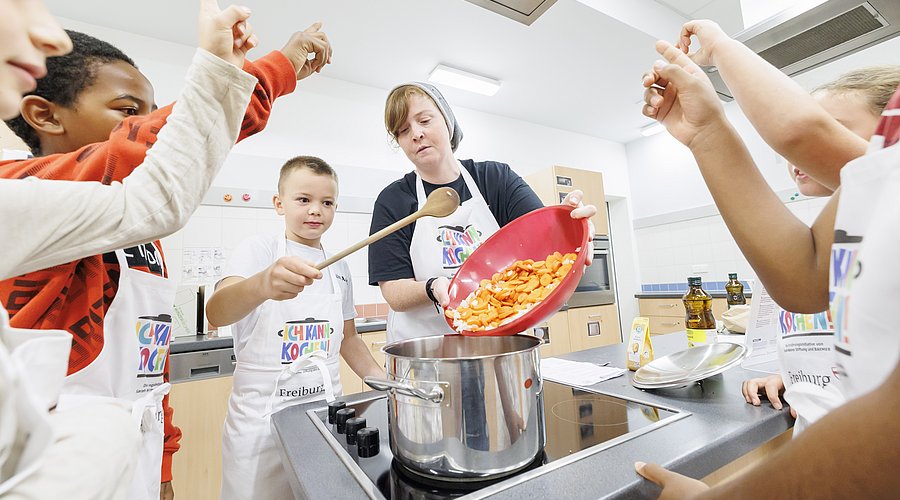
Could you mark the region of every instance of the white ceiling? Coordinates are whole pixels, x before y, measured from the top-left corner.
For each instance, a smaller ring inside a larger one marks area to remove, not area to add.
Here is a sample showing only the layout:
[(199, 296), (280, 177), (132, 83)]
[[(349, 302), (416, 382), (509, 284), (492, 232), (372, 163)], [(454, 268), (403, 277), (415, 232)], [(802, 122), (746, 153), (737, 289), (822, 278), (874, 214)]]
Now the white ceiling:
[[(650, 121), (640, 114), (640, 75), (657, 57), (652, 47), (661, 26), (667, 31), (692, 16), (714, 18), (731, 33), (741, 30), (739, 0), (597, 0), (589, 1), (559, 0), (529, 27), (462, 0), (323, 0), (281, 1), (243, 0), (253, 11), (251, 22), (262, 41), (257, 56), (276, 48), (292, 33), (320, 19), (335, 49), (333, 63), (321, 73), (333, 78), (386, 90), (403, 81), (424, 80), (438, 62), (502, 80), (502, 89), (491, 98), (449, 88), (443, 89), (451, 104), (623, 143), (639, 138), (639, 128)], [(196, 39), (197, 0), (45, 0), (52, 13), (62, 17), (191, 46)], [(641, 24), (649, 7), (658, 22), (653, 26)], [(618, 12), (608, 15), (600, 12), (604, 4)]]

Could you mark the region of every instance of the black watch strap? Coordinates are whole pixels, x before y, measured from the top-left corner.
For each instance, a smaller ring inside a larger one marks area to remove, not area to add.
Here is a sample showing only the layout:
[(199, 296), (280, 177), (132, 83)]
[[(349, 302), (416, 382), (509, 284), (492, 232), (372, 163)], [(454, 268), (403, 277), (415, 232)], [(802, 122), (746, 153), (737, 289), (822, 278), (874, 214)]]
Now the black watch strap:
[(432, 277), (427, 280), (425, 284), (425, 289), (427, 297), (435, 304), (436, 309), (440, 310), (439, 307), (439, 303), (434, 294), (432, 287), (433, 283), (439, 277)]

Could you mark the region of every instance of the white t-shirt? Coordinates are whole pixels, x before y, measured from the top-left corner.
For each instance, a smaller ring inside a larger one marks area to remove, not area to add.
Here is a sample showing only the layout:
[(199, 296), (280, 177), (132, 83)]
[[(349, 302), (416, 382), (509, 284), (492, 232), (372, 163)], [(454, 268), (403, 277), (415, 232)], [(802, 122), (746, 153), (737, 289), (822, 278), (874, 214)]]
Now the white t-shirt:
[[(277, 259), (278, 244), (283, 235), (271, 235), (269, 236), (257, 236), (243, 241), (235, 250), (225, 267), (223, 277), (235, 276), (248, 278), (271, 266)], [(323, 278), (315, 281), (311, 286), (304, 288), (300, 296), (312, 293), (328, 294), (333, 292), (329, 273), (334, 273), (339, 284), (342, 301), (343, 319), (348, 320), (356, 317), (350, 271), (346, 262), (342, 260), (323, 270)], [(259, 307), (232, 326), (236, 352), (240, 351), (259, 320)], [(287, 239), (286, 244), (286, 255), (298, 257), (316, 263), (325, 259), (325, 252)]]
[[(900, 359), (900, 333), (895, 326), (894, 313), (900, 300), (900, 267), (896, 261), (900, 244), (900, 206), (896, 199), (900, 190), (900, 144), (896, 143), (898, 127), (890, 126), (890, 146), (879, 149), (885, 142), (883, 136), (873, 136), (869, 153), (851, 162), (841, 170), (841, 196), (835, 221), (835, 236), (831, 251), (829, 286), (831, 314), (835, 329), (834, 344), (838, 381), (824, 389), (807, 383), (794, 384), (785, 391), (785, 399), (812, 423), (835, 407), (874, 390), (892, 373)], [(900, 107), (889, 105), (880, 126), (881, 130)], [(900, 98), (898, 93), (892, 103)]]
[[(845, 249), (835, 245), (832, 256), (832, 284), (843, 285), (834, 296), (832, 311), (840, 311), (840, 317), (834, 317), (836, 330), (835, 348), (841, 373), (841, 391), (847, 399), (858, 397), (878, 387), (893, 371), (900, 357), (900, 333), (897, 329), (895, 315), (900, 299), (900, 209), (897, 197), (900, 192), (900, 144), (871, 153), (844, 168), (842, 172), (842, 191), (839, 210), (846, 210), (848, 217), (864, 218), (869, 223), (862, 233), (843, 232), (844, 240), (860, 241), (852, 248), (853, 254), (838, 256)], [(836, 222), (836, 229), (844, 229), (844, 225)], [(845, 271), (843, 280), (839, 276), (841, 270)], [(850, 183), (849, 197), (845, 186)], [(843, 263), (849, 260), (849, 266)]]

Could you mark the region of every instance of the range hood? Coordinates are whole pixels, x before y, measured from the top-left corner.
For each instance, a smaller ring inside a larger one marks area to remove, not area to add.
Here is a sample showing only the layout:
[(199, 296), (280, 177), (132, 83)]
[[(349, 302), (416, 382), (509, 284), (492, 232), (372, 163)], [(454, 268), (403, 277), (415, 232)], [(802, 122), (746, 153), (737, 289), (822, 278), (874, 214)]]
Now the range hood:
[[(789, 9), (738, 34), (734, 37), (791, 77), (894, 37), (900, 34), (900, 0), (829, 0), (824, 3), (798, 14), (797, 9)], [(715, 68), (705, 68), (722, 100), (730, 101), (734, 98)]]
[(477, 5), (526, 25), (530, 25), (541, 15), (554, 4), (557, 0), (466, 0)]

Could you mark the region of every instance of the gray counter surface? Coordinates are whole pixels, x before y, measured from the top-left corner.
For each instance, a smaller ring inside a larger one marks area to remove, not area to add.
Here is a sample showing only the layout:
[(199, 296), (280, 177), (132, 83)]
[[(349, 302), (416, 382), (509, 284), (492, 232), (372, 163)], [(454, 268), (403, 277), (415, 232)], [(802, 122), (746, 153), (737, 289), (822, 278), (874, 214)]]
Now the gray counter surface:
[[(520, 500), (524, 498), (657, 498), (660, 489), (636, 475), (633, 468), (634, 461), (657, 462), (677, 472), (696, 478), (701, 478), (756, 448), (790, 428), (794, 424), (788, 410), (778, 411), (767, 404), (757, 407), (747, 404), (740, 393), (741, 382), (747, 378), (758, 377), (762, 374), (738, 367), (685, 388), (645, 391), (632, 387), (630, 383), (633, 372), (627, 372), (624, 376), (596, 384), (590, 389), (620, 397), (634, 399), (690, 412), (689, 416), (498, 493), (494, 498)], [(321, 402), (287, 408), (272, 416), (276, 439), (280, 441), (288, 469), (293, 471), (291, 479), (295, 490), (310, 498), (367, 498), (366, 494), (311, 422), (305, 410), (323, 406)], [(561, 356), (567, 359), (600, 363), (609, 361), (612, 366), (625, 366), (625, 345), (619, 344)], [(660, 357), (686, 348), (686, 335), (681, 332), (653, 337), (655, 356)], [(371, 397), (371, 392), (341, 398), (350, 401)]]

